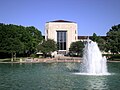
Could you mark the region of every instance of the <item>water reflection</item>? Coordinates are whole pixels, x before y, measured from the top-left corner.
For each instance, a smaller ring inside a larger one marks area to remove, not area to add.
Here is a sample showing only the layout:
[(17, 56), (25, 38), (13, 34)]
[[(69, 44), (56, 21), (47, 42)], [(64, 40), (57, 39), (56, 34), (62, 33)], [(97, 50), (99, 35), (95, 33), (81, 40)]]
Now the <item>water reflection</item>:
[(72, 71), (76, 69), (77, 71), (78, 67), (76, 64), (76, 63), (65, 63), (66, 68)]
[(87, 84), (90, 84), (86, 86), (90, 86), (86, 88), (89, 90), (89, 89), (92, 90), (108, 90), (109, 89), (107, 85), (107, 78), (103, 76), (89, 76), (87, 80), (86, 78), (87, 82)]
[(0, 90), (119, 90), (120, 86), (120, 72), (119, 67), (120, 69), (120, 63), (110, 63), (109, 68), (110, 72), (115, 73), (115, 75), (98, 76), (80, 75), (72, 74), (76, 72), (79, 72), (77, 71), (80, 65), (77, 63), (78, 64), (70, 63), (41, 63), (37, 64), (21, 64), (23, 65), (17, 64), (0, 64)]

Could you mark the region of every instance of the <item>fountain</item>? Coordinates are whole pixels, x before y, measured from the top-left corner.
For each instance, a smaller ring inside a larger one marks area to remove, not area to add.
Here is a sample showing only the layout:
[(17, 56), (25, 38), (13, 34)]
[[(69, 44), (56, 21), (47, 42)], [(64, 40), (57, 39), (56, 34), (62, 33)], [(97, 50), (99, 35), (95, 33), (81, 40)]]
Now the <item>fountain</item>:
[(85, 46), (84, 50), (83, 59), (82, 65), (80, 73), (76, 73), (78, 74), (93, 75), (109, 75), (108, 71), (107, 70), (106, 57), (102, 57), (101, 51), (100, 51), (98, 46), (97, 43), (92, 41), (88, 38), (86, 43)]

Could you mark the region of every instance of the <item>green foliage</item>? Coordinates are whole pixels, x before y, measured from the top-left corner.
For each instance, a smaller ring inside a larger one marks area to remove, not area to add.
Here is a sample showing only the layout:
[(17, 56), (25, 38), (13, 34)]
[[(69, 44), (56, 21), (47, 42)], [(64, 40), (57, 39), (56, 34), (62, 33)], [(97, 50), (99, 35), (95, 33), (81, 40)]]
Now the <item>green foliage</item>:
[(50, 39), (46, 40), (48, 41), (44, 40), (41, 44), (38, 45), (38, 51), (41, 51), (44, 55), (45, 56), (49, 53), (50, 53), (57, 50), (57, 46), (55, 41)]
[(108, 33), (107, 31), (107, 47), (106, 47), (108, 52), (109, 51), (111, 51), (114, 55), (116, 52), (116, 54), (120, 52), (120, 24), (113, 26), (112, 27), (109, 31)]
[(119, 60), (120, 62), (120, 54), (105, 54), (102, 56), (106, 56), (107, 58), (107, 60)]
[(91, 37), (92, 41), (97, 42), (98, 41), (98, 37), (96, 33), (93, 33), (93, 36)]
[(112, 55), (110, 59), (115, 60), (120, 60), (120, 54), (114, 54), (116, 55)]
[(77, 56), (82, 56), (84, 46), (83, 42), (79, 41), (75, 41), (77, 42), (72, 42), (69, 49), (70, 53), (75, 54), (76, 52)]
[(40, 57), (36, 54), (31, 54), (30, 57), (36, 58)]
[(98, 34), (93, 33), (93, 36), (91, 38), (92, 41), (97, 42), (99, 47), (101, 51), (105, 51), (106, 47), (105, 49), (106, 43), (106, 42), (102, 37), (98, 36), (96, 35)]
[(36, 50), (37, 45), (41, 42), (42, 38), (41, 32), (34, 27), (32, 26), (28, 27), (20, 26), (11, 24), (5, 25), (7, 24), (0, 23), (0, 52), (3, 53), (1, 52), (6, 53), (15, 53), (20, 54), (18, 53), (29, 54), (34, 53)]

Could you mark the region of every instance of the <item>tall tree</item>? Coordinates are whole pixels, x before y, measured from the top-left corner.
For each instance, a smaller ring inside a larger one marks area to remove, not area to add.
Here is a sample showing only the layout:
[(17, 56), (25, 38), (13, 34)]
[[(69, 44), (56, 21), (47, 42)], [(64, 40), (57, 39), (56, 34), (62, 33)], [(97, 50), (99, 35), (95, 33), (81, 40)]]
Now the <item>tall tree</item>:
[(30, 37), (30, 41), (28, 43), (29, 51), (31, 51), (31, 53), (37, 50), (36, 49), (37, 45), (42, 41), (42, 38), (43, 40), (41, 32), (39, 30), (32, 26), (28, 27), (26, 27), (26, 31), (29, 32)]
[(105, 47), (106, 43), (105, 38), (104, 40), (101, 36), (97, 36), (96, 32), (95, 34), (94, 32), (93, 35), (91, 38), (92, 41), (97, 42), (99, 47), (101, 51), (105, 51), (106, 48)]
[(46, 40), (48, 41), (44, 40), (41, 44), (38, 45), (38, 51), (41, 51), (43, 53), (44, 57), (49, 53), (50, 53), (57, 50), (57, 46), (55, 41), (51, 39)]
[(0, 30), (0, 35), (1, 33), (0, 39), (1, 37), (0, 44), (0, 52), (9, 53), (11, 53), (12, 57), (12, 62), (13, 60), (13, 56), (16, 57), (16, 53), (18, 53), (22, 52), (23, 48), (23, 46), (22, 42), (18, 39), (18, 35), (15, 29), (16, 28), (12, 26), (14, 25), (7, 25), (1, 24), (2, 28)]
[(96, 33), (93, 33), (93, 36), (91, 37), (92, 41), (98, 42), (96, 41), (98, 41), (98, 37)]
[(15, 53), (19, 54), (20, 53), (22, 52), (24, 54), (30, 54), (35, 52), (38, 44), (42, 41), (42, 36), (40, 31), (34, 27), (33, 26), (27, 27), (10, 24), (6, 24), (0, 23), (0, 53), (10, 53), (10, 52), (14, 54)]
[(113, 53), (113, 54), (118, 53), (120, 52), (120, 24), (117, 25), (114, 26), (113, 25), (109, 31), (108, 33), (107, 31), (107, 51), (109, 51)]
[(82, 56), (84, 45), (84, 43), (80, 41), (75, 41), (77, 42), (72, 42), (70, 46), (69, 51), (74, 54), (75, 52), (78, 56)]

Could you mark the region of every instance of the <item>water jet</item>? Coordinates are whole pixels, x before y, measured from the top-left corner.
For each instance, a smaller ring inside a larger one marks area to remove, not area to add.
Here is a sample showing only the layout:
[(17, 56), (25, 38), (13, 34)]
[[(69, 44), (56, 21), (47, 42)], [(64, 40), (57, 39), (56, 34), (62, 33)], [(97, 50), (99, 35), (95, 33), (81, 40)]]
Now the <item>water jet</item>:
[(107, 60), (105, 56), (103, 57), (101, 52), (99, 48), (97, 43), (92, 41), (93, 40), (87, 39), (87, 42), (86, 42), (83, 54), (83, 59), (80, 71), (80, 73), (76, 73), (76, 74), (89, 75), (110, 75), (110, 73), (108, 73), (107, 66)]

